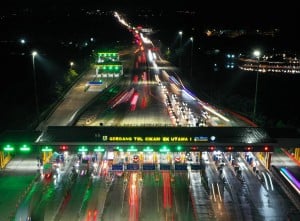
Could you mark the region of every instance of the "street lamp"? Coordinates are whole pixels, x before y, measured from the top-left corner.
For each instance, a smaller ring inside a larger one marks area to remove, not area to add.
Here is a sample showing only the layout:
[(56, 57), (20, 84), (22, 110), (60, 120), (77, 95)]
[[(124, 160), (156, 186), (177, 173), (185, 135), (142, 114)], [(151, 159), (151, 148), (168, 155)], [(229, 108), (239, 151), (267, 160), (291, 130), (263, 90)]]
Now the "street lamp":
[(39, 124), (40, 120), (39, 104), (38, 102), (37, 87), (36, 74), (35, 61), (35, 57), (36, 57), (38, 53), (35, 51), (32, 52), (32, 56), (33, 72), (34, 87), (35, 101), (36, 111), (38, 122)]
[(191, 48), (191, 63), (190, 74), (191, 79), (192, 77), (192, 73), (193, 59), (193, 37), (190, 37), (191, 45), (192, 43)]
[(180, 58), (178, 59), (180, 59), (179, 62), (179, 67), (182, 68), (181, 65), (182, 67), (182, 37), (183, 33), (184, 32), (180, 31), (178, 33), (180, 37), (180, 47), (179, 51), (180, 55), (179, 53)]
[(73, 63), (71, 60), (70, 65), (71, 70), (74, 65), (74, 62)]
[(253, 53), (253, 54), (257, 59), (257, 68), (256, 77), (255, 92), (254, 100), (253, 115), (253, 119), (255, 119), (256, 115), (257, 98), (258, 85), (259, 71), (259, 64), (260, 60), (259, 62), (261, 52), (259, 50), (255, 50)]

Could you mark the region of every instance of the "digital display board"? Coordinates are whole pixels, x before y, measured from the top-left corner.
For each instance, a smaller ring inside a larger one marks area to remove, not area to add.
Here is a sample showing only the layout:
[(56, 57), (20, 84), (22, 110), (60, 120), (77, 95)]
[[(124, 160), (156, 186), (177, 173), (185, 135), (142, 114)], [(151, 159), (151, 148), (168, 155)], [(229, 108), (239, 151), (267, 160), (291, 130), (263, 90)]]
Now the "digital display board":
[(143, 164), (142, 167), (143, 170), (146, 171), (151, 171), (156, 170), (156, 165), (154, 164)]
[(162, 162), (159, 166), (159, 169), (162, 170), (170, 170), (171, 169), (171, 165), (169, 164), (162, 164)]
[(209, 141), (208, 137), (202, 136), (188, 137), (190, 136), (102, 136), (102, 140), (104, 141), (113, 142), (169, 142), (207, 142)]
[(127, 164), (126, 167), (127, 170), (139, 170), (140, 169), (139, 164), (131, 163), (129, 164)]
[(181, 170), (186, 171), (187, 169), (187, 164), (175, 164), (175, 170), (178, 170), (183, 171)]
[(198, 170), (205, 169), (205, 166), (200, 164), (191, 164), (191, 170)]
[(122, 164), (113, 164), (112, 166), (112, 170), (115, 171), (123, 171), (124, 169)]

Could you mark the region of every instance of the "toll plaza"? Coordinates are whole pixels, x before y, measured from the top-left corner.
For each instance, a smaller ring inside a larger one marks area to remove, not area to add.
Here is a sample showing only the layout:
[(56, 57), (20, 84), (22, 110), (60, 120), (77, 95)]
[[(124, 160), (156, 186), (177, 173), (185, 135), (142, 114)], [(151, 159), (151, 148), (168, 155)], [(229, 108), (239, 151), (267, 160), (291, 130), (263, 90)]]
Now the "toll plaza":
[(261, 159), (267, 168), (270, 166), (272, 153), (275, 148), (293, 148), (297, 151), (299, 144), (300, 136), (298, 132), (293, 130), (266, 129), (257, 127), (102, 127), (52, 126), (45, 131), (7, 131), (0, 135), (0, 141), (1, 146), (0, 157), (1, 168), (5, 167), (13, 154), (20, 154), (24, 152), (31, 152), (40, 153), (43, 161), (46, 162), (52, 155), (56, 151), (68, 151), (72, 153), (99, 153), (105, 158), (111, 161), (113, 170), (135, 170), (139, 169), (148, 170), (167, 170), (171, 168), (178, 170), (185, 170), (188, 165), (194, 169), (201, 169), (202, 152), (209, 152), (217, 151), (226, 152), (258, 152)]

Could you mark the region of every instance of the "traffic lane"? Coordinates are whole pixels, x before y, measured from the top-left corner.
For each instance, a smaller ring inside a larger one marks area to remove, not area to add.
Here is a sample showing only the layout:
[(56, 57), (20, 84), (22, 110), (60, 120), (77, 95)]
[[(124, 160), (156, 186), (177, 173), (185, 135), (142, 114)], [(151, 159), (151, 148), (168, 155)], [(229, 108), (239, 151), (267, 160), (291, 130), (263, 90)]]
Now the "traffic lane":
[(281, 219), (285, 219), (286, 215), (292, 208), (296, 209), (286, 197), (286, 196), (282, 194), (281, 188), (272, 177), (268, 170), (261, 170), (260, 173), (261, 179), (258, 179), (258, 176), (254, 173), (253, 168), (245, 159), (244, 157), (241, 157), (242, 163), (246, 166), (243, 166), (242, 174), (244, 179), (245, 184), (249, 192), (249, 199), (252, 203), (254, 205), (255, 209), (259, 211), (259, 215), (264, 217), (268, 219), (273, 219), (277, 218)]
[[(109, 112), (103, 112), (99, 117), (103, 123), (103, 124), (108, 125), (116, 126), (133, 125), (132, 121), (136, 125), (163, 125), (170, 124), (170, 119), (167, 113), (166, 108), (162, 102), (158, 103), (155, 97), (145, 94), (148, 96), (140, 97), (138, 101), (135, 109), (130, 111), (130, 105), (128, 101), (128, 103), (124, 103), (115, 107)], [(115, 117), (116, 114), (116, 119)]]
[(37, 161), (35, 155), (27, 155), (25, 156), (16, 156), (6, 165), (5, 169), (0, 171), (0, 193), (1, 197), (0, 208), (1, 217), (4, 219), (9, 219), (9, 217), (14, 217), (17, 212), (18, 214), (18, 209), (21, 205), (29, 192), (31, 191), (32, 187), (36, 182), (36, 179), (40, 176), (37, 172), (38, 167), (37, 166)]
[(82, 176), (79, 174), (76, 181), (73, 185), (71, 189), (68, 193), (69, 194), (69, 198), (70, 199), (65, 202), (66, 204), (62, 203), (55, 217), (62, 221), (77, 220), (80, 215), (82, 211), (82, 206), (84, 202), (84, 198), (90, 187), (90, 179), (87, 174)]
[[(239, 195), (242, 185), (240, 181), (238, 180), (236, 175), (228, 162), (224, 159), (222, 154), (218, 154), (221, 158), (212, 157), (210, 152), (208, 154), (209, 164), (212, 170), (216, 177), (215, 181), (221, 189), (222, 191), (221, 195), (223, 200), (218, 199), (219, 194), (212, 195), (212, 200), (215, 216), (223, 220), (233, 219), (234, 220), (242, 220), (243, 216), (244, 216), (244, 212), (241, 206), (245, 199), (239, 199)], [(215, 194), (219, 191), (218, 190), (217, 185), (214, 185)]]
[(191, 221), (196, 220), (196, 215), (194, 214), (195, 208), (194, 209), (195, 206), (191, 197), (190, 180), (191, 179), (186, 172), (175, 172), (174, 176), (172, 180), (173, 203), (173, 210), (175, 214), (175, 220), (187, 220)]
[[(43, 195), (42, 196), (44, 186), (42, 182), (35, 182), (31, 187), (30, 191), (28, 193), (25, 197), (23, 201), (21, 202), (17, 208), (17, 210), (15, 216), (14, 216), (16, 220), (23, 219), (28, 217), (29, 218), (33, 217), (34, 213), (33, 215), (35, 209)], [(9, 203), (9, 202), (10, 201), (6, 202)], [(2, 213), (5, 214), (5, 212)]]
[(126, 173), (121, 177), (116, 177), (108, 189), (108, 191), (103, 211), (102, 218), (101, 220), (106, 221), (115, 220), (124, 221), (128, 221), (129, 212), (128, 199), (127, 201), (128, 193), (127, 189), (128, 179), (128, 173)]
[(147, 221), (158, 220), (163, 220), (163, 213), (161, 195), (162, 197), (161, 179), (161, 175), (156, 172), (144, 172), (143, 175), (143, 183), (141, 199), (141, 208), (140, 215), (141, 219)]
[(95, 76), (95, 70), (90, 70), (84, 75), (80, 79), (77, 83), (73, 85), (73, 86), (64, 97), (62, 101), (59, 104), (59, 105), (54, 111), (49, 118), (48, 118), (40, 124), (40, 128), (42, 126), (46, 128), (46, 127), (51, 126), (64, 126), (68, 125), (74, 114), (76, 114), (76, 111), (84, 106), (92, 99), (96, 96), (97, 96), (98, 92), (89, 92), (85, 91), (86, 85), (88, 82), (93, 80)]
[(205, 182), (203, 176), (200, 174), (204, 172), (194, 171), (189, 171), (190, 183), (190, 191), (192, 203), (194, 209), (195, 219), (198, 220), (205, 220), (209, 221), (214, 219), (214, 216), (213, 207), (211, 202), (211, 198), (210, 194), (205, 187)]
[[(120, 93), (126, 89), (127, 89), (127, 85), (124, 85), (124, 83), (120, 83), (121, 79), (118, 79), (112, 84), (103, 91), (100, 93), (98, 95), (93, 101), (76, 120), (74, 124), (78, 126), (99, 126), (99, 122), (101, 122), (101, 119), (99, 119), (99, 115), (104, 112), (107, 112), (111, 110), (110, 103), (111, 100)], [(98, 122), (98, 125), (94, 125), (97, 124)]]
[(100, 219), (102, 215), (108, 191), (110, 187), (109, 183), (105, 182), (105, 177), (99, 177), (94, 176), (92, 184), (91, 192), (89, 192), (89, 196), (87, 198), (86, 207), (87, 208), (82, 211), (80, 218), (82, 218), (85, 220), (89, 220), (91, 221)]
[(232, 190), (228, 186), (227, 181), (228, 183), (228, 174), (227, 166), (225, 165), (221, 167), (219, 165), (216, 161), (212, 160), (210, 163), (206, 164), (207, 187), (210, 194), (210, 198), (213, 210), (214, 216), (219, 220), (230, 220), (239, 217), (239, 210), (237, 206), (240, 202), (232, 197)]

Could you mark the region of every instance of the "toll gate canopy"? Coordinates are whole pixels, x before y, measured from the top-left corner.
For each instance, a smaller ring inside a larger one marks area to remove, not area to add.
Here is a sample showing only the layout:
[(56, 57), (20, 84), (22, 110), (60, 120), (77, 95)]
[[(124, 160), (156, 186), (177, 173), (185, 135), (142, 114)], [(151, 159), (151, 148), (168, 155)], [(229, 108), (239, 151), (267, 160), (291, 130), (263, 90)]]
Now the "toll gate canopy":
[(1, 134), (0, 141), (2, 146), (9, 142), (14, 143), (26, 142), (32, 145), (38, 146), (55, 145), (53, 146), (67, 145), (71, 147), (81, 145), (101, 145), (105, 148), (112, 148), (119, 145), (126, 146), (135, 146), (142, 149), (146, 146), (154, 147), (154, 151), (162, 146), (168, 146), (171, 151), (176, 151), (176, 146), (181, 145), (187, 151), (207, 151), (211, 150), (232, 151), (248, 151), (259, 152), (263, 151), (272, 152), (275, 147), (295, 147), (299, 146), (300, 134), (298, 130), (294, 129), (284, 129), (252, 127), (103, 127), (89, 127), (67, 126), (49, 126), (46, 131), (39, 132), (35, 131), (30, 132), (26, 131), (7, 131)]
[(13, 143), (18, 145), (22, 142), (26, 142), (31, 145), (38, 147), (49, 146), (47, 145), (55, 146), (68, 145), (69, 149), (75, 148), (81, 145), (90, 146), (101, 146), (112, 149), (118, 146), (135, 146), (137, 151), (141, 151), (146, 147), (151, 147), (155, 151), (159, 151), (162, 147), (171, 152), (177, 152), (180, 145), (183, 151), (211, 151), (215, 150), (226, 151), (235, 151), (240, 152), (244, 151), (261, 152), (271, 152), (277, 147), (299, 147), (300, 141), (300, 134), (298, 130), (294, 129), (261, 128), (259, 127), (107, 127), (103, 126), (99, 127), (61, 126), (49, 126), (46, 131), (23, 131), (6, 131), (0, 135), (0, 141), (2, 147), (8, 143)]

